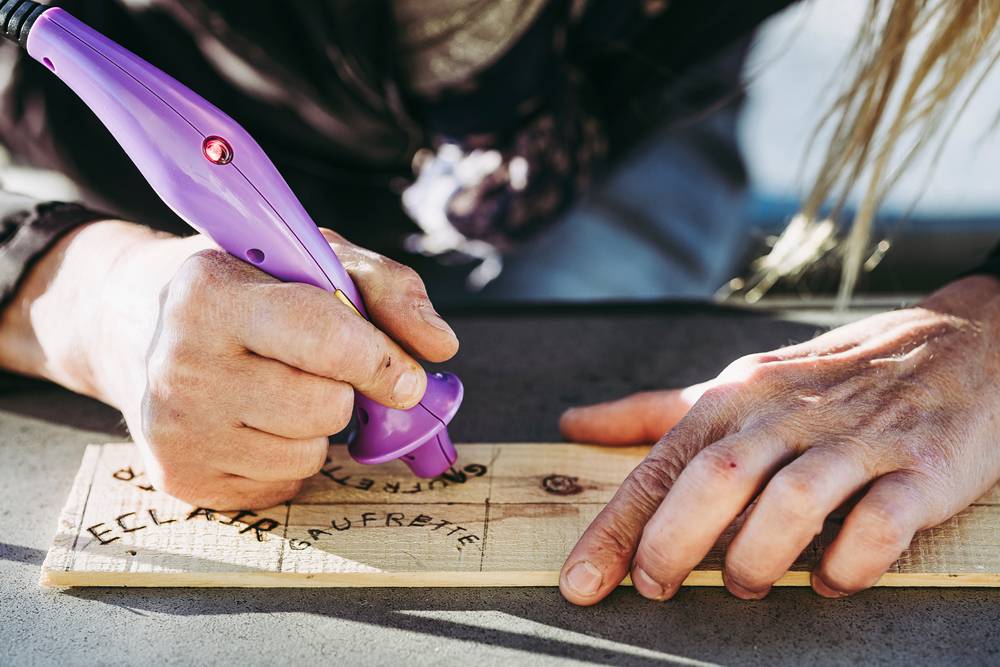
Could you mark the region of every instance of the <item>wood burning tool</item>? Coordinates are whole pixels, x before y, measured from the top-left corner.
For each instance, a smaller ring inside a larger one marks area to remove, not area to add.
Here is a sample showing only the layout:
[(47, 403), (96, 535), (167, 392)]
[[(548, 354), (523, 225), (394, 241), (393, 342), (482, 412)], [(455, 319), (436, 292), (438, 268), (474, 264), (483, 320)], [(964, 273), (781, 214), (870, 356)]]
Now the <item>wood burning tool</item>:
[[(0, 6), (2, 34), (22, 47), (72, 89), (101, 120), (163, 201), (184, 221), (236, 257), (281, 280), (309, 284), (325, 290), (365, 318), (366, 308), (356, 287), (324, 237), (263, 150), (239, 124), (190, 89), (59, 8), (50, 7), (28, 0), (5, 0)], [(417, 476), (435, 477), (455, 463), (456, 454), (447, 429), (463, 398), (463, 385), (453, 373), (429, 373), (426, 392), (419, 404), (408, 410), (390, 409), (358, 393), (355, 397), (356, 427), (349, 446), (350, 455), (360, 463), (373, 464), (401, 458)]]

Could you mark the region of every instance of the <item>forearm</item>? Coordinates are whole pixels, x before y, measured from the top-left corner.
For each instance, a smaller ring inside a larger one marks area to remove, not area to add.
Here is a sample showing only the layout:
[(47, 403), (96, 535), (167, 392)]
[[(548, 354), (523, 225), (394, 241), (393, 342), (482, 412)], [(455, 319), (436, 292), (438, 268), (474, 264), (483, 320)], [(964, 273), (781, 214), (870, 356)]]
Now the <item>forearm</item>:
[(47, 379), (78, 392), (108, 401), (117, 382), (105, 364), (98, 368), (91, 362), (101, 349), (114, 346), (114, 314), (113, 293), (126, 287), (114, 284), (122, 279), (121, 265), (129, 261), (140, 247), (158, 237), (156, 233), (139, 225), (115, 221), (100, 221), (81, 226), (60, 239), (34, 265), (22, 281), (13, 299), (0, 313), (0, 367), (18, 373)]

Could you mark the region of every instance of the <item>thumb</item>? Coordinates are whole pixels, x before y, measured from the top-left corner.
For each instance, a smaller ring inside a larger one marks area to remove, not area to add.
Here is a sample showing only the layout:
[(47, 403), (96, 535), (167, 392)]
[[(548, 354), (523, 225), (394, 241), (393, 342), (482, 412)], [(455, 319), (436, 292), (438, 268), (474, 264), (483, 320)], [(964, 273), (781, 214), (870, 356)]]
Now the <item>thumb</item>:
[(702, 383), (685, 388), (637, 393), (620, 399), (583, 407), (572, 408), (563, 413), (560, 419), (560, 431), (568, 441), (615, 445), (626, 445), (656, 442), (679, 422), (708, 387), (708, 383)]
[(422, 280), (413, 269), (376, 253), (356, 246), (331, 230), (320, 228), (322, 232), (359, 290), (373, 324), (410, 352), (432, 362), (442, 362), (454, 356), (460, 346), (455, 333), (433, 308)]

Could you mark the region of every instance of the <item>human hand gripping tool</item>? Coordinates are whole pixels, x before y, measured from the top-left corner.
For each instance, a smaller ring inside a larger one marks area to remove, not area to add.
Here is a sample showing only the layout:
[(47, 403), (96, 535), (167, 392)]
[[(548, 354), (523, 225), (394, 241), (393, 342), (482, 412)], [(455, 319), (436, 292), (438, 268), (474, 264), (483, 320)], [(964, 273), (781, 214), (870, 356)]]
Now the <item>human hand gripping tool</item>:
[[(266, 154), (239, 124), (191, 90), (58, 7), (50, 7), (28, 0), (3, 0), (0, 6), (0, 31), (67, 84), (101, 120), (163, 201), (185, 222), (213, 239), (222, 249), (283, 281), (304, 283), (325, 289), (361, 316), (367, 317), (363, 299), (334, 252)], [(446, 471), (457, 459), (447, 428), (463, 399), (463, 385), (453, 373), (429, 373), (426, 392), (419, 404), (408, 410), (390, 409), (358, 393), (355, 398), (356, 429), (348, 450), (359, 463), (375, 464), (401, 458), (418, 477), (434, 477)]]

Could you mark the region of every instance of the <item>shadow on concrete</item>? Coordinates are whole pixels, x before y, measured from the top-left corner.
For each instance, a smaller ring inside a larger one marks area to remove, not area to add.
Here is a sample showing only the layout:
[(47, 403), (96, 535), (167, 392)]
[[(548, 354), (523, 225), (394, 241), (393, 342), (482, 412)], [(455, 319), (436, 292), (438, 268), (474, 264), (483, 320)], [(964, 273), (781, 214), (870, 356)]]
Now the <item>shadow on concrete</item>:
[(46, 553), (41, 550), (29, 547), (0, 542), (0, 560), (6, 560), (28, 564), (41, 566), (44, 560)]
[[(684, 589), (673, 602), (657, 603), (644, 600), (629, 589), (621, 588), (596, 607), (580, 608), (564, 602), (555, 588), (499, 589), (203, 589), (147, 589), (140, 592), (117, 589), (73, 589), (65, 594), (111, 605), (169, 615), (206, 615), (236, 613), (308, 613), (430, 635), (601, 664), (651, 665), (694, 660), (730, 662), (786, 663), (793, 654), (802, 662), (834, 651), (844, 663), (864, 663), (877, 653), (926, 662), (929, 643), (937, 655), (980, 662), (1000, 658), (1000, 647), (991, 621), (998, 603), (994, 592), (949, 589), (878, 589), (844, 600), (824, 600), (807, 590), (777, 589), (764, 601), (748, 602), (735, 599), (722, 589)], [(530, 633), (484, 626), (498, 612), (535, 624)], [(585, 635), (580, 642), (541, 636), (548, 627)], [(432, 617), (435, 613), (470, 612), (476, 624)], [(584, 642), (597, 637), (612, 645), (588, 646)], [(955, 614), (941, 615), (942, 605), (953, 607)], [(927, 637), (927, 628), (934, 628), (936, 636)], [(653, 653), (646, 656), (624, 647)], [(705, 646), (713, 646), (711, 654), (705, 654)]]
[(69, 391), (48, 383), (0, 373), (0, 410), (60, 425), (127, 438), (127, 432), (121, 413), (98, 401)]

